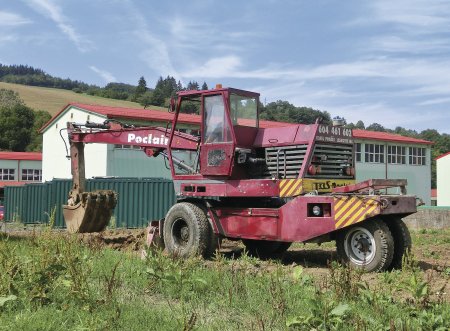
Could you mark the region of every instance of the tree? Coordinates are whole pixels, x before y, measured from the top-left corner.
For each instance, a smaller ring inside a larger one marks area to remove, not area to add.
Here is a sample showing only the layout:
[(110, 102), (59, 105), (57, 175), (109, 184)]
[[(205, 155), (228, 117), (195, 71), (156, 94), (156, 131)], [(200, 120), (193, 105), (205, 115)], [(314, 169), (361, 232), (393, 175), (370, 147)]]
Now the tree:
[(199, 84), (195, 81), (190, 82), (192, 81), (190, 81), (187, 86), (187, 90), (199, 90)]
[(31, 133), (34, 122), (34, 114), (33, 110), (20, 103), (18, 103), (12, 106), (0, 106), (0, 149), (15, 151), (24, 151), (31, 140)]
[(163, 93), (160, 89), (156, 89), (156, 87), (152, 94), (151, 103), (152, 105), (159, 106), (164, 106), (165, 102), (165, 97)]
[(146, 82), (144, 77), (142, 76), (141, 76), (138, 82), (138, 86), (136, 88), (132, 98), (132, 101), (138, 101), (139, 98), (148, 90)]
[(42, 134), (38, 131), (51, 119), (51, 115), (47, 111), (39, 110), (34, 112), (34, 121), (32, 129), (30, 135), (30, 144), (26, 147), (26, 151), (35, 152), (42, 151)]
[(331, 118), (329, 113), (325, 111), (316, 110), (308, 107), (297, 107), (293, 105), (286, 101), (277, 100), (279, 101), (269, 103), (261, 109), (261, 119), (286, 122), (305, 124), (310, 124), (315, 123), (317, 118), (322, 118), (322, 123), (327, 124), (331, 124)]
[(386, 132), (386, 129), (380, 124), (376, 123), (373, 123), (365, 129), (368, 129), (366, 130), (373, 131)]
[(177, 93), (179, 91), (185, 90), (184, 89), (182, 85), (181, 81), (179, 81), (178, 80), (176, 89)]
[(15, 92), (11, 90), (4, 89), (0, 89), (0, 107), (5, 107), (10, 108), (18, 104), (20, 105), (24, 105), (24, 104), (23, 100), (21, 100), (17, 92)]
[(364, 130), (365, 128), (365, 126), (363, 121), (360, 120), (356, 123), (355, 128), (358, 129)]
[(152, 104), (153, 102), (153, 92), (149, 91), (147, 91), (140, 97), (139, 102), (143, 107), (144, 105), (144, 109), (148, 106)]
[(202, 90), (208, 90), (208, 84), (207, 86), (206, 82), (203, 82), (201, 89)]

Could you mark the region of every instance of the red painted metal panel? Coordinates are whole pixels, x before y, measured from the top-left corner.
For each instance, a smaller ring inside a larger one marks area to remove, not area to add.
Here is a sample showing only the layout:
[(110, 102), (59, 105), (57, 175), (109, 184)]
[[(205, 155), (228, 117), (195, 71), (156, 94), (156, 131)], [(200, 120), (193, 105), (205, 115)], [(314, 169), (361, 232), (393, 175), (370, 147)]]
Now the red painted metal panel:
[(232, 208), (225, 208), (221, 209), (214, 209), (219, 218), (221, 226), (228, 237), (255, 239), (278, 239), (278, 212), (276, 209), (260, 208), (250, 208), (246, 209)]
[(333, 204), (333, 197), (309, 196), (301, 196), (292, 200), (280, 208), (280, 233), (279, 240), (286, 241), (305, 241), (330, 232), (335, 230), (335, 225), (333, 212), (330, 217), (307, 217), (307, 203), (328, 203)]
[(200, 171), (202, 175), (217, 176), (229, 176), (231, 172), (234, 162), (234, 143), (218, 143), (216, 144), (204, 144), (201, 146), (200, 161)]
[(232, 128), (234, 128), (234, 132), (236, 140), (236, 143), (238, 147), (254, 147), (254, 141), (258, 132), (258, 129), (254, 127), (249, 127), (237, 125), (236, 125)]
[(279, 195), (278, 181), (268, 180), (231, 180), (221, 183), (212, 183), (196, 181), (190, 181), (187, 177), (181, 184), (181, 194), (184, 196), (218, 196), (241, 197), (275, 197)]
[(285, 127), (279, 128), (271, 128), (259, 129), (255, 139), (254, 146), (257, 147), (263, 147), (277, 145), (275, 146), (287, 145), (292, 144), (296, 136), (299, 125)]

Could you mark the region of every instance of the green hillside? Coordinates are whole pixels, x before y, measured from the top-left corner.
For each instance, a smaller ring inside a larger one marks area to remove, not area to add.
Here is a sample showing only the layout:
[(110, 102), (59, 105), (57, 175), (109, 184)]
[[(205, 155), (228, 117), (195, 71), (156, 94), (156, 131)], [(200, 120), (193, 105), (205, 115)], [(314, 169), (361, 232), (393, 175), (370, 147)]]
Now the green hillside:
[[(18, 93), (21, 99), (23, 99), (27, 106), (35, 110), (46, 110), (53, 116), (69, 103), (74, 102), (78, 103), (95, 104), (109, 106), (136, 108), (144, 108), (140, 104), (133, 102), (99, 97), (76, 93), (69, 90), (30, 86), (15, 84), (0, 82), (0, 88), (12, 90)], [(151, 106), (149, 108), (157, 110), (167, 110), (163, 107)]]

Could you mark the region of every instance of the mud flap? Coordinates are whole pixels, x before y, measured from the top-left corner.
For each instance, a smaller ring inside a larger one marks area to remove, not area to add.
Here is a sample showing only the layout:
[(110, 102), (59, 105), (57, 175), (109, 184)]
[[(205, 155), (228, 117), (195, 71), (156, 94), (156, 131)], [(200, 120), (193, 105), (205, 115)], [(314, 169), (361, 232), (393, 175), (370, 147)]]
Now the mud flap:
[(145, 247), (141, 251), (141, 259), (146, 259), (148, 254), (147, 251), (156, 249), (157, 250), (164, 250), (165, 248), (164, 239), (163, 241), (162, 233), (160, 233), (161, 226), (160, 226), (163, 220), (158, 221), (151, 221), (145, 231), (146, 236), (145, 239)]
[(155, 248), (164, 249), (165, 247), (164, 242), (162, 236), (160, 232), (159, 222), (151, 222), (149, 226), (146, 229), (146, 245), (150, 248)]
[(117, 195), (114, 191), (108, 190), (102, 190), (104, 191), (84, 192), (79, 195), (79, 202), (73, 205), (63, 205), (63, 214), (66, 224), (67, 230), (72, 233), (85, 233), (100, 232), (105, 229), (109, 222), (113, 211), (117, 203)]

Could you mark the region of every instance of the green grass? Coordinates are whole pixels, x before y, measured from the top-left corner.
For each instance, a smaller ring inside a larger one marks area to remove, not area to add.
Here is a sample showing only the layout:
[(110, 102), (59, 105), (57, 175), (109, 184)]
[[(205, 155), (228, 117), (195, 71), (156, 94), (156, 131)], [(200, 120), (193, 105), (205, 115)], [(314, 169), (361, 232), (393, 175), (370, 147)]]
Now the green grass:
[[(79, 94), (69, 90), (39, 87), (15, 84), (0, 82), (0, 88), (12, 90), (18, 93), (21, 99), (23, 99), (26, 105), (35, 110), (44, 110), (49, 112), (52, 116), (59, 112), (63, 107), (72, 102), (77, 103), (95, 104), (109, 106), (136, 108), (144, 108), (140, 104), (132, 102), (92, 96), (85, 94)], [(158, 110), (167, 110), (163, 107), (151, 106), (147, 108)]]
[(434, 330), (450, 325), (450, 304), (431, 294), (432, 282), (410, 261), (402, 271), (369, 275), (332, 263), (326, 278), (317, 278), (309, 274), (301, 266), (285, 266), (276, 261), (263, 262), (243, 254), (238, 260), (219, 255), (213, 262), (196, 259), (182, 260), (157, 252), (150, 252), (144, 261), (134, 253), (114, 251), (96, 244), (82, 244), (77, 237), (44, 229), (37, 235), (16, 238), (0, 232), (0, 330), (241, 330), (315, 330), (413, 330), (417, 329)]

